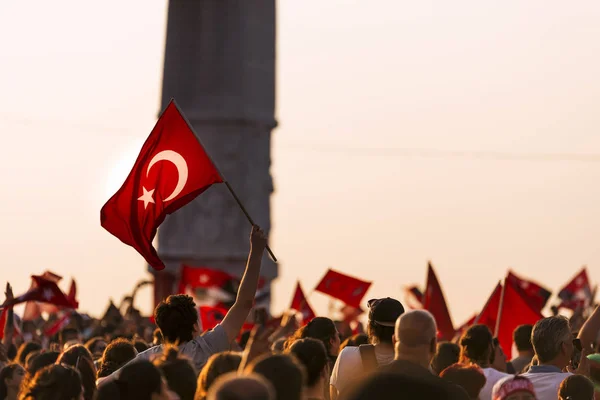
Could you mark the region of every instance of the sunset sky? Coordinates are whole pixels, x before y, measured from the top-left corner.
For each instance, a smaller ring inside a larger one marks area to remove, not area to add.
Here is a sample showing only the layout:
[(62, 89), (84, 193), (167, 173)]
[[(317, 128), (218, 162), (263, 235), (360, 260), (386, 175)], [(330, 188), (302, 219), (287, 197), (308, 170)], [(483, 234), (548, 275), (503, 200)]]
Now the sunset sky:
[[(366, 298), (389, 296), (404, 299), (401, 288), (412, 283), (424, 284), (427, 259), (433, 260), (457, 325), (479, 309), (508, 267), (555, 290), (587, 263), (593, 281), (600, 278), (600, 111), (600, 3), (596, 1), (421, 1), (279, 0), (278, 9), (277, 76), (277, 128), (274, 133), (272, 173), (275, 181), (271, 246), (281, 261), (280, 277), (274, 288), (274, 312), (287, 306), (297, 278), (310, 290), (328, 266), (375, 282)], [(118, 300), (146, 275), (143, 258), (99, 227), (99, 209), (124, 180), (159, 111), (167, 1), (38, 1), (0, 3), (0, 116), (2, 189), (0, 199), (2, 281), (11, 280), (17, 293), (27, 290), (30, 274), (49, 269), (79, 282), (81, 308), (97, 316), (111, 297)], [(325, 297), (314, 293), (310, 299), (321, 314), (328, 310)], [(150, 290), (144, 290), (136, 305), (150, 313)]]

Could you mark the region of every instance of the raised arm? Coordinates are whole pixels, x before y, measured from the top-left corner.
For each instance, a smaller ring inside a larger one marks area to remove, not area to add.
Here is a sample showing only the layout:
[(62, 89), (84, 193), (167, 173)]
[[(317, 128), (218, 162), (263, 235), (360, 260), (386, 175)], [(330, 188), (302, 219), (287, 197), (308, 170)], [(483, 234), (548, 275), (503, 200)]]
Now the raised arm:
[(267, 238), (263, 231), (257, 226), (253, 226), (250, 239), (250, 250), (244, 274), (241, 281), (235, 303), (230, 309), (222, 321), (221, 326), (223, 327), (230, 342), (237, 337), (253, 306), (256, 292), (259, 280), (262, 257), (267, 243)]
[(583, 325), (580, 331), (578, 336), (584, 349), (590, 349), (592, 344), (595, 342), (599, 332), (600, 332), (600, 306), (597, 306), (591, 315)]
[[(8, 350), (13, 341), (14, 327), (14, 311), (12, 307), (7, 308), (1, 311), (7, 313), (5, 326), (4, 327), (4, 335), (2, 343)], [(11, 285), (7, 282), (5, 294), (6, 298), (6, 302), (12, 301), (14, 297)]]

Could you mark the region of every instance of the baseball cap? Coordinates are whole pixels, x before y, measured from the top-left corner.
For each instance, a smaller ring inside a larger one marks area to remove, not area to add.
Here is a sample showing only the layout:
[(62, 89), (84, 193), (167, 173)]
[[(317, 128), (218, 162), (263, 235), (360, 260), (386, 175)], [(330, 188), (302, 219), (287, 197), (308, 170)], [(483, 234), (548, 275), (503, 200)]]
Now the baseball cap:
[(369, 320), (379, 325), (389, 327), (393, 327), (396, 321), (405, 311), (404, 307), (398, 300), (387, 297), (388, 298), (376, 299), (372, 299), (368, 301), (369, 313)]
[(494, 387), (492, 398), (494, 400), (503, 400), (514, 394), (518, 392), (527, 392), (535, 396), (535, 390), (533, 384), (530, 380), (525, 377), (516, 375), (518, 376), (511, 376), (501, 379)]

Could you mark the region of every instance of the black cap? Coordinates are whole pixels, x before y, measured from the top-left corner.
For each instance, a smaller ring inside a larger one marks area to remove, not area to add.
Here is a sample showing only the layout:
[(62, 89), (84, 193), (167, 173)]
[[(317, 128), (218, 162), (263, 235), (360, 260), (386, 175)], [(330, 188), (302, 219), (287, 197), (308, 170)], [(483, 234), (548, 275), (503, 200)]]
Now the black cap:
[(382, 299), (373, 299), (368, 301), (369, 313), (369, 321), (372, 321), (381, 326), (393, 327), (395, 325), (396, 321), (405, 311), (404, 307), (398, 300), (387, 297)]

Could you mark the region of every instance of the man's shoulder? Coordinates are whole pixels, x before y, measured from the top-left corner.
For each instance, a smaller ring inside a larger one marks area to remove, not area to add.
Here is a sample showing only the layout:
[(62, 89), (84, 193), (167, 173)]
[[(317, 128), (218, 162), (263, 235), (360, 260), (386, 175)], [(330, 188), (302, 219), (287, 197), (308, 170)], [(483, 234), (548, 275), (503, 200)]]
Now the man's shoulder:
[(164, 350), (163, 349), (163, 345), (158, 345), (153, 347), (152, 347), (138, 354), (136, 358), (138, 359), (147, 360), (151, 360), (151, 358), (158, 354), (162, 354)]
[(358, 360), (360, 357), (360, 352), (359, 347), (353, 346), (346, 346), (339, 354), (337, 360), (340, 362), (349, 362), (349, 360)]

